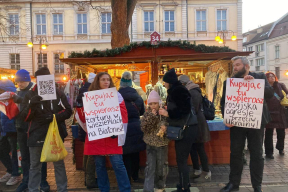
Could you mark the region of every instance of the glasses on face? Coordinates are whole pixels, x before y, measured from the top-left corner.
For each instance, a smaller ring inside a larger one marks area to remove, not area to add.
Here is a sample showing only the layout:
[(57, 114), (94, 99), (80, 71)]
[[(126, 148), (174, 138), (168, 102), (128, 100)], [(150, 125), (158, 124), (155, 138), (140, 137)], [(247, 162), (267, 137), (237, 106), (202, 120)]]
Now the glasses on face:
[(268, 76), (268, 78), (276, 78), (273, 76)]

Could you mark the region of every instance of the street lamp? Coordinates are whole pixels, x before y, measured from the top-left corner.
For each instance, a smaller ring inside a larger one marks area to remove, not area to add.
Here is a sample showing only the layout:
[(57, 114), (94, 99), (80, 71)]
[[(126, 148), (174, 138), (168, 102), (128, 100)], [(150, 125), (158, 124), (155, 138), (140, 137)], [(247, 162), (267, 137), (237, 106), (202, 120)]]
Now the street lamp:
[[(41, 37), (36, 37), (36, 41), (39, 41), (40, 47), (39, 46), (40, 53), (40, 57), (41, 67), (42, 65), (42, 49), (45, 50), (47, 49), (48, 43), (46, 37), (45, 37), (39, 36)], [(32, 48), (33, 46), (33, 42), (31, 41), (32, 42), (28, 42), (27, 45), (28, 47)]]
[(216, 38), (215, 36), (215, 41), (216, 41), (220, 44), (224, 44), (224, 47), (226, 43), (226, 39), (230, 32), (230, 34), (232, 34), (231, 40), (233, 41), (237, 40), (237, 37), (232, 30), (221, 30), (223, 31), (218, 31), (217, 34)]

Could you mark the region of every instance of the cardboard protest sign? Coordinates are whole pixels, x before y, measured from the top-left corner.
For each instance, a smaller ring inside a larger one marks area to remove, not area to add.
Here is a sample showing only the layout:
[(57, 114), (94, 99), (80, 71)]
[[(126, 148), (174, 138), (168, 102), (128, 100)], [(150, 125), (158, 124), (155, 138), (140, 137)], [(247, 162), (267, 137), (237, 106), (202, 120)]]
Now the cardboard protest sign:
[(231, 124), (235, 126), (249, 128), (260, 129), (261, 125), (264, 96), (265, 80), (261, 79), (247, 80), (240, 78), (228, 78), (226, 82), (226, 94), (225, 98), (224, 121), (225, 124)]
[(105, 89), (94, 91), (84, 93), (83, 102), (85, 117), (87, 129), (88, 137), (89, 141), (96, 140), (109, 137), (115, 135), (119, 135), (124, 134), (124, 128), (119, 104), (117, 91), (115, 87), (113, 88)]
[(56, 100), (56, 90), (55, 79), (54, 75), (43, 75), (41, 76), (37, 76), (37, 81), (38, 95), (42, 97), (44, 101), (45, 100)]

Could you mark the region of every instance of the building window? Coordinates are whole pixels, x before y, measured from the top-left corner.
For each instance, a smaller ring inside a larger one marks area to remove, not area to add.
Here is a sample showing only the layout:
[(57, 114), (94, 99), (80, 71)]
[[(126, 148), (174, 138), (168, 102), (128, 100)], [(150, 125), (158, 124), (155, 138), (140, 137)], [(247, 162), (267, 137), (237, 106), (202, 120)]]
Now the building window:
[(246, 47), (243, 47), (243, 52), (247, 51), (246, 50)]
[(46, 15), (44, 14), (37, 14), (36, 17), (36, 21), (37, 35), (46, 35)]
[(250, 60), (250, 66), (253, 66), (253, 60)]
[(154, 12), (152, 11), (145, 11), (144, 14), (144, 31), (147, 32), (153, 32), (154, 30)]
[(259, 58), (261, 59), (256, 59), (257, 66), (264, 66), (264, 58)]
[(47, 67), (47, 54), (42, 54), (42, 55), (42, 59), (40, 54), (39, 53), (38, 56), (38, 60), (37, 61), (38, 65), (38, 69), (42, 67)]
[(280, 52), (279, 45), (277, 46), (275, 46), (275, 59), (279, 59), (280, 57)]
[(53, 14), (53, 34), (58, 35), (60, 34), (61, 36), (63, 33), (63, 14)]
[(275, 67), (275, 74), (279, 81), (280, 77), (280, 67)]
[(20, 70), (20, 54), (10, 54), (10, 61), (11, 69), (18, 70)]
[(64, 72), (64, 63), (62, 63), (59, 59), (61, 54), (54, 54), (54, 59), (55, 73), (58, 74), (63, 74)]
[(259, 44), (261, 45), (256, 45), (256, 51), (259, 52), (264, 51), (264, 44)]
[(77, 14), (77, 20), (78, 34), (87, 34), (87, 15), (86, 13), (84, 14)]
[(9, 14), (9, 27), (10, 35), (18, 35), (19, 33), (19, 15), (17, 14)]
[(247, 37), (244, 37), (243, 39), (243, 43), (247, 42)]
[(227, 30), (227, 10), (217, 10), (217, 31), (226, 30)]
[(248, 51), (253, 51), (253, 47), (251, 46), (252, 47), (248, 47)]
[(112, 21), (111, 17), (111, 13), (102, 13), (102, 33), (107, 34), (107, 33), (111, 33), (111, 19)]
[(206, 31), (206, 10), (200, 10), (196, 11), (196, 19), (197, 31)]
[(175, 25), (174, 11), (165, 11), (165, 32), (174, 32), (175, 30), (174, 24)]

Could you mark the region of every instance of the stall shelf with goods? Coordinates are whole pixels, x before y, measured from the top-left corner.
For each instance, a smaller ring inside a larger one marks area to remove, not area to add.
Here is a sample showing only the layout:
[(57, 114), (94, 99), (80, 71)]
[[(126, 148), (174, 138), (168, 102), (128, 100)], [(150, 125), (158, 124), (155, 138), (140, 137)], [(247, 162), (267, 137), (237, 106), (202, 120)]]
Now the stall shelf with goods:
[[(230, 160), (230, 138), (229, 130), (224, 126), (220, 110), (220, 100), (222, 92), (224, 80), (231, 75), (232, 70), (231, 65), (231, 59), (235, 56), (248, 56), (252, 52), (237, 52), (226, 47), (221, 47), (189, 44), (188, 42), (172, 41), (162, 42), (156, 46), (152, 46), (150, 42), (134, 43), (125, 47), (102, 51), (95, 50), (82, 53), (72, 53), (69, 58), (61, 59), (61, 61), (73, 67), (78, 66), (97, 73), (103, 71), (109, 72), (116, 82), (120, 80), (121, 74), (125, 69), (133, 72), (141, 71), (139, 84), (145, 92), (147, 88), (154, 89), (156, 84), (161, 85), (163, 76), (166, 71), (172, 68), (176, 69), (178, 75), (186, 74), (192, 80), (199, 85), (203, 92), (212, 102), (214, 97), (214, 103), (216, 107), (216, 119), (208, 122), (211, 133), (211, 141), (205, 144), (206, 151), (209, 159), (209, 163), (214, 164), (227, 164)], [(176, 166), (176, 156), (174, 146), (174, 141), (169, 142), (169, 165)], [(141, 166), (145, 166), (146, 156), (146, 152), (141, 152)], [(146, 78), (141, 79), (141, 75)]]

